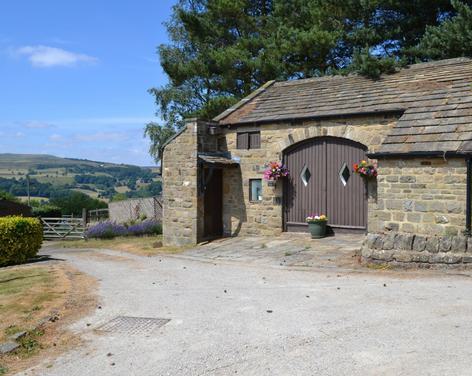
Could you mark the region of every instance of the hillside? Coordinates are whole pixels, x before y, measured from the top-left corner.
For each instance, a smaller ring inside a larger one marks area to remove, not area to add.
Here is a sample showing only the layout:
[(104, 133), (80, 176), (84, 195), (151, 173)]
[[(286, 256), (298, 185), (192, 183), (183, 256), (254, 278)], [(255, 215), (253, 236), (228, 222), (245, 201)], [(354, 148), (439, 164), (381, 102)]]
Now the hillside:
[(87, 194), (92, 197), (108, 200), (115, 196), (120, 198), (131, 197), (144, 197), (154, 195), (160, 191), (160, 178), (158, 174), (158, 168), (144, 167), (122, 164), (116, 164), (82, 159), (62, 158), (51, 155), (19, 154), (0, 154), (0, 189), (21, 197), (27, 195), (27, 175), (30, 181), (30, 194), (34, 197), (49, 197), (55, 192), (61, 190), (76, 190)]

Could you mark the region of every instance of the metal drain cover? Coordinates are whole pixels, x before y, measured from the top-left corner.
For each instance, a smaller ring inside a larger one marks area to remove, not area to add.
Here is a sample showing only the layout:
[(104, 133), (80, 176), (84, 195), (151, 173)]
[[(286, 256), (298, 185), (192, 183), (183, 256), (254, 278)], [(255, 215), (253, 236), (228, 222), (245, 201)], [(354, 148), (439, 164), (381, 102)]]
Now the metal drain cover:
[(98, 328), (97, 331), (111, 333), (123, 333), (133, 335), (142, 335), (151, 334), (157, 329), (168, 323), (171, 319), (157, 318), (131, 317), (126, 316), (119, 316), (106, 323)]

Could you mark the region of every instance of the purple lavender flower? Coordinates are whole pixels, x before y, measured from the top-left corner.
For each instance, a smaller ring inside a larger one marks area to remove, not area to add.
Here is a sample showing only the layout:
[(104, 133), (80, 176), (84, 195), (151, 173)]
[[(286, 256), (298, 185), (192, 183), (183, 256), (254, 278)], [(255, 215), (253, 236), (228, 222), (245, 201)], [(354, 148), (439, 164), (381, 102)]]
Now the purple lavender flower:
[(92, 226), (88, 228), (85, 234), (86, 238), (96, 238), (111, 239), (118, 236), (124, 236), (128, 235), (128, 231), (126, 227), (111, 221), (104, 221)]
[(133, 225), (131, 225), (127, 228), (129, 235), (133, 235), (137, 236), (144, 235), (155, 235), (160, 234), (162, 233), (162, 229), (161, 224), (157, 221), (153, 219), (149, 219)]

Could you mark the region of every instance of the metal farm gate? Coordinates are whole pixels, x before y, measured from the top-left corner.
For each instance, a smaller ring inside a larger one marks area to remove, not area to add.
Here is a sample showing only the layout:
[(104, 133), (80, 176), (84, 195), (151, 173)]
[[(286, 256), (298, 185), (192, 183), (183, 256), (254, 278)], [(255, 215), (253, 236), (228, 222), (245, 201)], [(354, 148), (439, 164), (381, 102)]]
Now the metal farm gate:
[(44, 239), (48, 240), (59, 239), (80, 239), (84, 238), (85, 228), (86, 230), (86, 224), (83, 218), (41, 218), (43, 226), (43, 233)]

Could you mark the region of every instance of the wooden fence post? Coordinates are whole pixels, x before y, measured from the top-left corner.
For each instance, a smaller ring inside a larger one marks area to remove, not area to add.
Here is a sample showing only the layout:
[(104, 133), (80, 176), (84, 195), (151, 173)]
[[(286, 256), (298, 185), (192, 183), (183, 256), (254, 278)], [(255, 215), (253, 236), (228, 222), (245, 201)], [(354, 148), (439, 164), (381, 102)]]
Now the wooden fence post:
[(82, 220), (84, 227), (87, 223), (87, 209), (83, 208), (82, 211)]

